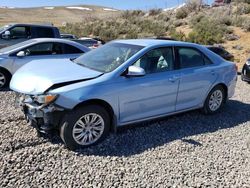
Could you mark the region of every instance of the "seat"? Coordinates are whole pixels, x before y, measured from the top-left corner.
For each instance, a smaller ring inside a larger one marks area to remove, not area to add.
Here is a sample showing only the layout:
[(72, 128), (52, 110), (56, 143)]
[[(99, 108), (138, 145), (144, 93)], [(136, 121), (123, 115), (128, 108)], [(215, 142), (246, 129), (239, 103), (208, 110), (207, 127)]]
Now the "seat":
[(62, 49), (60, 45), (53, 45), (52, 54), (54, 55), (58, 54), (62, 54)]

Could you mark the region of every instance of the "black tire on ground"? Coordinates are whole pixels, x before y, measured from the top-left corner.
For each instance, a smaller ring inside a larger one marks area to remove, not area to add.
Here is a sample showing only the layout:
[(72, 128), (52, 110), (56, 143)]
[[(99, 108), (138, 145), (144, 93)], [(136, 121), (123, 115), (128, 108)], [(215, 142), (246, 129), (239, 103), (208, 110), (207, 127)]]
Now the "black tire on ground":
[[(108, 134), (110, 130), (111, 119), (107, 111), (103, 107), (96, 105), (89, 105), (82, 107), (78, 108), (67, 114), (64, 117), (60, 127), (60, 136), (63, 141), (68, 148), (72, 150), (74, 150), (91, 146), (96, 144), (100, 142), (105, 139)], [(92, 143), (86, 145), (82, 145), (78, 143), (77, 142), (74, 138), (73, 135), (73, 131), (74, 127), (78, 120), (80, 120), (84, 115), (88, 115), (89, 114), (96, 114), (101, 117), (104, 123), (104, 129), (99, 139)]]
[[(2, 80), (4, 82), (3, 86), (1, 83), (0, 85), (0, 89), (4, 88), (9, 87), (10, 79), (11, 81), (11, 76), (9, 72), (4, 69), (0, 68), (0, 83)], [(2, 79), (1, 78), (4, 77), (4, 80)]]
[[(212, 89), (208, 95), (204, 104), (203, 108), (201, 109), (204, 114), (214, 114), (220, 111), (226, 102), (226, 96), (225, 89), (220, 85), (218, 85), (216, 86)], [(218, 108), (214, 110), (210, 108), (209, 102), (211, 98), (211, 97), (215, 92), (219, 92), (220, 94), (220, 91), (222, 95), (222, 99), (221, 103), (220, 103)]]

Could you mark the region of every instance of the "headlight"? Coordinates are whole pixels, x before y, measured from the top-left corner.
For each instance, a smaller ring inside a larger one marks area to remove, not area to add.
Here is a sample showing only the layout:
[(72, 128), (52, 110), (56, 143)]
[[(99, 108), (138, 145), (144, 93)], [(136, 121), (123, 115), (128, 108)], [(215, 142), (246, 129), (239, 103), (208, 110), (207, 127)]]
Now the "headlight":
[(246, 65), (250, 66), (250, 61), (248, 61), (247, 60)]
[(35, 101), (41, 104), (48, 104), (54, 101), (55, 99), (56, 101), (57, 95), (47, 94), (49, 95), (39, 95), (35, 97)]

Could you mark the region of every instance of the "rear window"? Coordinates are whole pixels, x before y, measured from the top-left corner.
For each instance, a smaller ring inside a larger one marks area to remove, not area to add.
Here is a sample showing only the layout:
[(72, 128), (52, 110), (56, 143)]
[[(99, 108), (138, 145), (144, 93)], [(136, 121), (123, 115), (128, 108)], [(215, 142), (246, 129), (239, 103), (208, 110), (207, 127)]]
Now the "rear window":
[(90, 47), (96, 44), (98, 44), (98, 41), (94, 40), (72, 40), (83, 45), (87, 47)]
[(210, 49), (210, 50), (219, 55), (223, 55), (227, 53), (226, 52), (224, 49), (220, 48), (217, 48), (213, 47), (208, 49)]
[(67, 54), (74, 54), (85, 53), (83, 51), (73, 46), (66, 44), (64, 44), (64, 53)]

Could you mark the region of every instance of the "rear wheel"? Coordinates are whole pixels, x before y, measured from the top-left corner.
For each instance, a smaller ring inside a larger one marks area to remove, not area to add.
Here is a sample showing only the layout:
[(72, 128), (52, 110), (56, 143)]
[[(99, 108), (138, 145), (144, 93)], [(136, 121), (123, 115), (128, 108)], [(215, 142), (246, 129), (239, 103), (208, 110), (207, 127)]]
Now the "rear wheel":
[(0, 69), (0, 89), (3, 88), (7, 87), (8, 86), (9, 86), (10, 79), (11, 77), (8, 72), (3, 69)]
[(213, 114), (219, 111), (223, 106), (225, 102), (225, 91), (223, 87), (219, 85), (212, 89), (208, 95), (202, 110), (206, 114)]
[(104, 139), (107, 135), (110, 129), (110, 119), (109, 115), (106, 110), (102, 107), (97, 105), (91, 105), (79, 108), (66, 115), (64, 119), (60, 128), (60, 136), (64, 142), (66, 146), (72, 150), (76, 149), (90, 146), (96, 144)]

